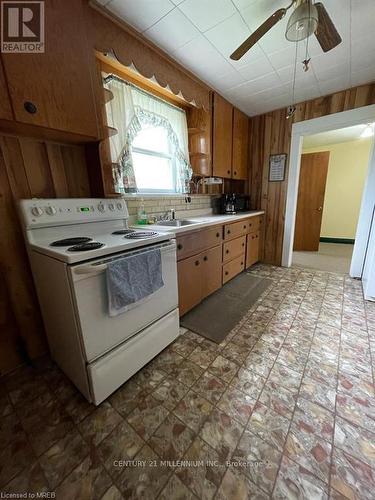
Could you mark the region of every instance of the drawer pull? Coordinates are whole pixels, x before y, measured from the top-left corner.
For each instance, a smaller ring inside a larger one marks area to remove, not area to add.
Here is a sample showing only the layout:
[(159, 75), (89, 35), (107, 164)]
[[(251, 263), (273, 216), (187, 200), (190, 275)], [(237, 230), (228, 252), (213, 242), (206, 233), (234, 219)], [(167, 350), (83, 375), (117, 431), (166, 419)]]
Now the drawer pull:
[(231, 232), (228, 228), (227, 233), (228, 234), (232, 233)]
[(37, 108), (35, 104), (29, 101), (26, 101), (24, 104), (24, 108), (27, 112), (31, 114), (35, 114), (37, 112)]
[(245, 245), (244, 241), (242, 244), (242, 247), (246, 246)]
[(246, 229), (246, 225), (245, 226), (244, 224), (243, 229)]
[(227, 249), (226, 252), (226, 254), (229, 254), (229, 249)]
[(234, 175), (237, 175), (237, 171), (234, 171)]
[(204, 256), (203, 260), (206, 261), (208, 260), (208, 257), (206, 256)]
[(228, 275), (230, 273), (227, 271), (225, 271), (225, 275)]
[(198, 266), (199, 264), (199, 260), (197, 260), (196, 262), (195, 260), (195, 265)]
[(227, 170), (227, 174), (230, 174), (230, 170)]
[(218, 231), (216, 234), (217, 239), (218, 238), (220, 237), (220, 233)]
[(241, 262), (241, 265), (243, 265), (243, 262)]
[(180, 242), (177, 246), (177, 249), (180, 250), (184, 247), (183, 246)]

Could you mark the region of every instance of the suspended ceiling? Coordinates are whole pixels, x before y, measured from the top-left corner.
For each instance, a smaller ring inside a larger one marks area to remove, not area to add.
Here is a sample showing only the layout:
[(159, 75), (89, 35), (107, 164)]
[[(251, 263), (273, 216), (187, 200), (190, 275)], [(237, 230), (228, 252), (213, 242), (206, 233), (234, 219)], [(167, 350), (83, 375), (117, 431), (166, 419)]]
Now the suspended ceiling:
[[(98, 0), (107, 9), (127, 22), (246, 113), (251, 116), (289, 105), (292, 100), (292, 85), (296, 45), (285, 39), (284, 35), (289, 13), (239, 61), (232, 61), (229, 56), (237, 46), (255, 30), (274, 11), (289, 4), (288, 0)], [(304, 73), (301, 62), (305, 57), (306, 47), (303, 41), (298, 46), (295, 97), (296, 103), (369, 82), (375, 81), (375, 38), (374, 34), (375, 12), (375, 0), (322, 0), (344, 41), (330, 52), (324, 54), (314, 36), (309, 39), (309, 54), (312, 59), (310, 70)]]

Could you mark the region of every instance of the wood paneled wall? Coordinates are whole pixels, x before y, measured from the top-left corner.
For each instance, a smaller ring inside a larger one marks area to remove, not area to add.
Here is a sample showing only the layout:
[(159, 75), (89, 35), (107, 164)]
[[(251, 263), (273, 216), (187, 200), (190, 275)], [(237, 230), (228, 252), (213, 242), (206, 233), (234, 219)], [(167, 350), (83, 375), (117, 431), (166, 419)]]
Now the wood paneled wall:
[(84, 146), (64, 145), (30, 139), (7, 136), (0, 136), (0, 224), (1, 228), (0, 245), (0, 374), (6, 373), (29, 358), (35, 358), (44, 353), (47, 349), (41, 317), (25, 247), (17, 210), (17, 201), (22, 198), (43, 197), (81, 197), (90, 196), (90, 185), (85, 156)]
[[(263, 258), (264, 262), (276, 265), (281, 265), (286, 202), (292, 123), (303, 121), (368, 105), (375, 104), (375, 83), (373, 83), (298, 104), (293, 120), (286, 120), (286, 108), (252, 118), (250, 123), (249, 158), (249, 189), (252, 209), (265, 209), (265, 236)], [(268, 182), (269, 155), (287, 152), (288, 158), (286, 176), (284, 182)]]

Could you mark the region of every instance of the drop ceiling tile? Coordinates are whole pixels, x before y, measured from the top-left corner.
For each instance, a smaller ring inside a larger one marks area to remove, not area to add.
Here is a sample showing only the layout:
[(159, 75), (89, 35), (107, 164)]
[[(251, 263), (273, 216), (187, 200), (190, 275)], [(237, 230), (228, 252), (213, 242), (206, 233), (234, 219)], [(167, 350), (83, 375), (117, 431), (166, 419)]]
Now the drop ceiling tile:
[(319, 87), (322, 93), (322, 95), (328, 95), (335, 92), (340, 92), (338, 91), (344, 90), (350, 87), (350, 80), (349, 76), (348, 76), (344, 78), (341, 76), (332, 79), (320, 82), (319, 83)]
[(352, 0), (351, 22), (352, 34), (352, 39), (354, 40), (360, 37), (365, 33), (373, 34), (374, 27), (375, 13), (375, 0)]
[(182, 11), (193, 23), (201, 32), (205, 32), (217, 24), (234, 14), (236, 10), (233, 4), (230, 0), (186, 0), (179, 4), (179, 7)]
[(375, 82), (375, 65), (374, 67), (373, 65), (366, 68), (353, 72), (351, 76), (351, 85), (353, 86), (365, 84), (371, 82)]
[(125, 20), (139, 31), (144, 31), (150, 27), (175, 7), (175, 5), (169, 0), (113, 0), (107, 5), (108, 9), (118, 16)]
[(234, 69), (229, 73), (224, 75), (223, 77), (219, 78), (210, 79), (209, 82), (214, 88), (220, 92), (224, 92), (234, 87), (245, 83), (245, 79)]
[(238, 86), (231, 89), (227, 91), (227, 95), (235, 99), (238, 98), (245, 98), (249, 97), (254, 94), (273, 87), (279, 87), (282, 83), (279, 78), (275, 72), (274, 72), (260, 78), (250, 81)]
[(203, 35), (199, 35), (199, 36), (178, 49), (174, 52), (173, 57), (192, 71), (199, 75), (203, 80), (207, 81), (215, 75), (215, 78), (220, 78), (225, 76), (233, 71), (232, 67), (225, 59), (211, 44)]
[(344, 63), (336, 66), (326, 65), (319, 64), (312, 60), (312, 65), (315, 74), (319, 82), (339, 77), (343, 77), (344, 78), (348, 76), (350, 72), (350, 68), (349, 64)]
[[(268, 58), (273, 67), (277, 70), (291, 65), (294, 63), (295, 55), (295, 47), (291, 45), (291, 46), (270, 54), (268, 54)], [(300, 57), (297, 59), (300, 60), (302, 55), (300, 50), (298, 53)]]
[(375, 65), (375, 39), (374, 34), (370, 34), (372, 35), (365, 36), (353, 42), (351, 52), (351, 62), (352, 70), (357, 70), (371, 65)]
[(183, 2), (185, 0), (170, 0), (177, 6)]
[(257, 59), (250, 63), (245, 66), (239, 68), (238, 71), (245, 79), (246, 81), (250, 81), (255, 79), (273, 72), (274, 70), (268, 59), (264, 56)]
[(180, 10), (174, 9), (165, 16), (150, 28), (143, 33), (159, 46), (171, 54), (184, 45), (200, 35), (198, 30)]
[(235, 14), (225, 20), (209, 30), (205, 32), (205, 35), (216, 48), (228, 59), (231, 54), (244, 40), (250, 36), (251, 32), (250, 30), (237, 11)]
[(262, 91), (255, 94), (252, 94), (252, 99), (259, 101), (262, 100), (266, 100), (279, 99), (284, 96), (287, 95), (291, 94), (291, 86), (289, 85), (280, 85), (282, 86), (273, 87), (269, 89), (265, 90), (262, 90)]
[[(297, 63), (296, 72), (296, 81), (300, 82), (303, 84), (315, 84), (317, 80), (312, 65), (307, 72), (304, 71), (301, 63)], [(288, 83), (293, 81), (294, 77), (294, 65), (286, 67), (276, 71), (283, 83)]]

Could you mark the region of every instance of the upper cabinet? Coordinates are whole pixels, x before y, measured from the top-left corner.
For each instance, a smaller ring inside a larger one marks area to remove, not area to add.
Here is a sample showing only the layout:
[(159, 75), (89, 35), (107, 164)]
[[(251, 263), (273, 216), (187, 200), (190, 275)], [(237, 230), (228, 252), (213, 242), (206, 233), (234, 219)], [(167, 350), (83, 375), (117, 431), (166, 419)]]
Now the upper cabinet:
[(94, 138), (98, 137), (98, 131), (93, 90), (90, 71), (90, 55), (86, 40), (82, 4), (80, 0), (72, 0), (56, 1), (45, 2), (45, 52), (21, 54), (7, 53), (2, 54), (4, 69), (15, 120), (23, 124), (34, 125)]
[(248, 134), (249, 120), (247, 116), (236, 108), (233, 109), (233, 134), (232, 157), (232, 178), (235, 179), (244, 180), (248, 178)]
[(213, 131), (212, 135), (213, 149), (213, 175), (216, 176), (226, 178), (231, 178), (232, 168), (232, 137), (233, 115), (233, 106), (226, 100), (216, 93), (214, 93), (213, 100)]
[(229, 178), (239, 180), (244, 180), (248, 178), (248, 127), (249, 121), (248, 117), (215, 92), (213, 99), (213, 132), (212, 136), (213, 150), (213, 175), (218, 177)]
[(7, 89), (5, 77), (3, 67), (1, 56), (0, 57), (0, 93), (1, 97), (0, 102), (0, 119), (9, 120), (13, 120), (13, 115)]
[(189, 143), (189, 150), (190, 160), (194, 174), (208, 177), (212, 175), (211, 139), (211, 113), (201, 108), (192, 107), (187, 110), (188, 133)]

